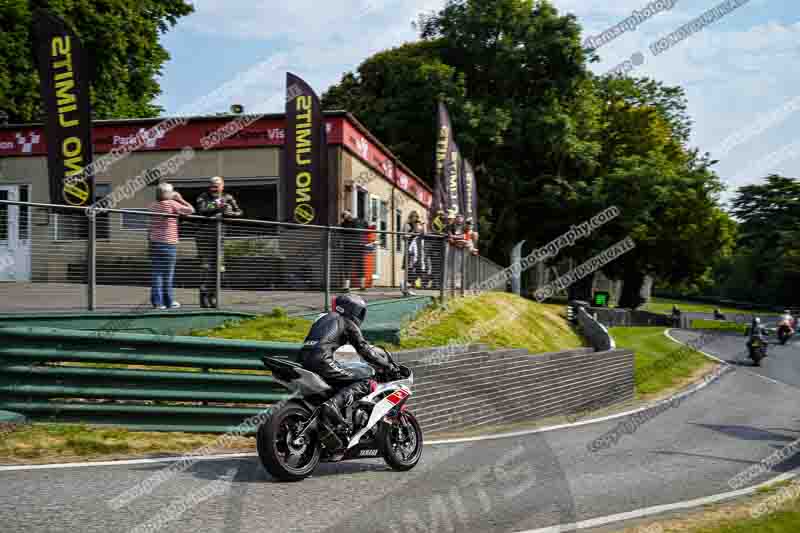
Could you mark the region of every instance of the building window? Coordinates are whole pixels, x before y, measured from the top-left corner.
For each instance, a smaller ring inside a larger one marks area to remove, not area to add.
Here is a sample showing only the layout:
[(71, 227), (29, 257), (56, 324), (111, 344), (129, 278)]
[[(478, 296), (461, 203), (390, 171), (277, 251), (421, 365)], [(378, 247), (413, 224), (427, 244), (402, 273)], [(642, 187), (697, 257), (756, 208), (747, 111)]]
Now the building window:
[[(110, 239), (110, 221), (112, 216), (117, 216), (108, 212), (103, 213), (98, 213), (95, 218), (96, 224), (96, 237), (99, 239)], [(95, 183), (96, 201), (100, 201), (108, 195), (111, 194), (112, 188), (112, 184), (102, 183)]]
[[(89, 233), (88, 218), (83, 210), (75, 210), (66, 215), (61, 215), (57, 214), (53, 215), (55, 240), (63, 241), (84, 240), (88, 240)], [(95, 218), (96, 239), (110, 239), (110, 221), (111, 213), (106, 212), (104, 213), (97, 213)], [(98, 202), (111, 193), (112, 188), (111, 184), (103, 183), (95, 183), (95, 202)]]
[[(21, 205), (19, 208), (19, 239), (23, 241), (30, 241), (30, 207), (26, 205)], [(30, 202), (29, 185), (21, 185), (19, 189), (19, 202)]]
[[(9, 211), (8, 204), (0, 204), (0, 241), (4, 241), (4, 242), (9, 240), (9, 227), (8, 223), (9, 215)], [(0, 190), (0, 200), (7, 201), (9, 200), (9, 195), (8, 191), (4, 190)]]
[(356, 209), (356, 213), (354, 213), (355, 217), (362, 220), (367, 220), (368, 198), (368, 192), (364, 189), (360, 188), (357, 190)]
[(142, 211), (142, 209), (136, 210), (130, 209), (132, 210), (126, 210), (121, 215), (121, 222), (120, 227), (124, 230), (128, 230), (145, 231), (149, 229), (149, 222), (151, 217), (147, 215), (135, 212), (127, 212), (130, 211)]
[[(389, 219), (389, 211), (388, 202), (381, 200), (380, 205), (380, 215), (378, 229), (380, 231), (388, 231), (389, 229), (388, 225)], [(388, 249), (388, 235), (385, 233), (380, 233), (380, 244), (383, 249)]]
[[(265, 183), (265, 179), (258, 179), (258, 183), (249, 184), (243, 179), (236, 179), (226, 178), (224, 192), (233, 196), (243, 213), (242, 217), (251, 220), (278, 221), (278, 183), (276, 179), (269, 178), (270, 183)], [(184, 199), (197, 209), (197, 199), (204, 193), (208, 191), (208, 180), (203, 180), (182, 183), (177, 181), (170, 181)], [(245, 227), (235, 224), (225, 225), (224, 237), (243, 237), (252, 236), (256, 233), (263, 234), (270, 234), (277, 231), (277, 226), (253, 226)], [(180, 226), (181, 237), (194, 238), (198, 228), (198, 223), (191, 220), (183, 219)]]
[[(403, 232), (403, 227), (402, 212), (400, 209), (396, 209), (395, 216), (395, 232)], [(402, 252), (403, 248), (403, 238), (399, 235), (395, 235), (396, 243), (396, 252)]]

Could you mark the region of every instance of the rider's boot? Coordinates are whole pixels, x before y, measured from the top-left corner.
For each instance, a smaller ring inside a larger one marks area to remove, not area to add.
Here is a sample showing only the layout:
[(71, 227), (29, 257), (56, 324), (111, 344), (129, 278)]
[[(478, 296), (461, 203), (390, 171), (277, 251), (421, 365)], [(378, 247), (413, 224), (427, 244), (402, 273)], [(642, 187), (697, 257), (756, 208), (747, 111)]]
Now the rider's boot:
[(326, 420), (332, 425), (335, 433), (346, 443), (348, 442), (351, 436), (351, 431), (350, 426), (333, 403), (332, 401), (327, 401), (321, 407), (321, 411)]

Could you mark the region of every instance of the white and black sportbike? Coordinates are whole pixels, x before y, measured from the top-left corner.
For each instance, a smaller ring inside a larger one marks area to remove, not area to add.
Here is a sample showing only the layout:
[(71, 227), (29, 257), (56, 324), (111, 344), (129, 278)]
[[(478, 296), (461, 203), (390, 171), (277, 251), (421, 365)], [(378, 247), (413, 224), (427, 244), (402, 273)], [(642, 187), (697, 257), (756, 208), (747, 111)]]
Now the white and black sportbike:
[[(281, 404), (259, 428), (257, 434), (257, 448), (262, 464), (271, 475), (281, 480), (298, 481), (311, 475), (320, 462), (334, 462), (367, 457), (382, 457), (391, 468), (402, 471), (411, 470), (422, 456), (423, 440), (421, 428), (415, 416), (406, 409), (406, 403), (412, 394), (413, 372), (403, 365), (396, 365), (397, 373), (378, 373), (371, 365), (361, 362), (340, 363), (358, 378), (370, 380), (370, 393), (346, 408), (343, 415), (353, 429), (352, 437), (347, 443), (327, 424), (320, 408), (335, 392), (320, 376), (303, 368), (300, 364), (283, 358), (263, 357), (262, 361), (275, 377), (291, 391), (293, 397)], [(384, 349), (388, 360), (394, 363), (389, 352)]]

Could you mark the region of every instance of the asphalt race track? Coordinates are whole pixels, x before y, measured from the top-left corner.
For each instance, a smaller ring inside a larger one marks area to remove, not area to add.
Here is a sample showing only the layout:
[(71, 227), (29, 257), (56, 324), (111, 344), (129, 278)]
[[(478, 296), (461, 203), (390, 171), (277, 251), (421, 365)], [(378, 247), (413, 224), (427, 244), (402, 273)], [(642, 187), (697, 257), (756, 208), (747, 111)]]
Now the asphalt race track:
[[(729, 492), (728, 480), (800, 437), (800, 345), (772, 346), (760, 369), (751, 366), (744, 350), (744, 336), (723, 334), (702, 349), (731, 363), (730, 372), (633, 429), (608, 448), (590, 451), (588, 444), (623, 422), (623, 418), (528, 435), (462, 443), (429, 445), (418, 467), (408, 473), (392, 472), (380, 459), (321, 466), (313, 477), (299, 483), (278, 483), (270, 479), (255, 457), (202, 461), (166, 479), (146, 494), (115, 510), (109, 501), (169, 466), (162, 463), (28, 470), (0, 471), (0, 529), (4, 532), (302, 532), (519, 532)], [(793, 457), (750, 483), (756, 484), (800, 466), (800, 458)], [(673, 336), (687, 341), (698, 333), (673, 330)]]

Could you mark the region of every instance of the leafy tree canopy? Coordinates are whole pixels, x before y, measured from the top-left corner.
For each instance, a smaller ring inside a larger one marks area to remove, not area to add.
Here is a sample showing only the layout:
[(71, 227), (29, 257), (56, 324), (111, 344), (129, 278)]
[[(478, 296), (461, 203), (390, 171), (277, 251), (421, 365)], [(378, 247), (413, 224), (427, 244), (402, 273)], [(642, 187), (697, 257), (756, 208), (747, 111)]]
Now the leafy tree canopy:
[(46, 8), (63, 19), (77, 34), (90, 54), (93, 67), (93, 76), (91, 100), (97, 118), (123, 118), (156, 116), (163, 110), (151, 102), (161, 93), (157, 78), (169, 55), (159, 42), (159, 37), (177, 23), (178, 19), (193, 12), (193, 6), (181, 0), (6, 0), (0, 3), (0, 110), (8, 114), (11, 122), (29, 122), (41, 118), (42, 108), (31, 33), (32, 12), (40, 7)]

